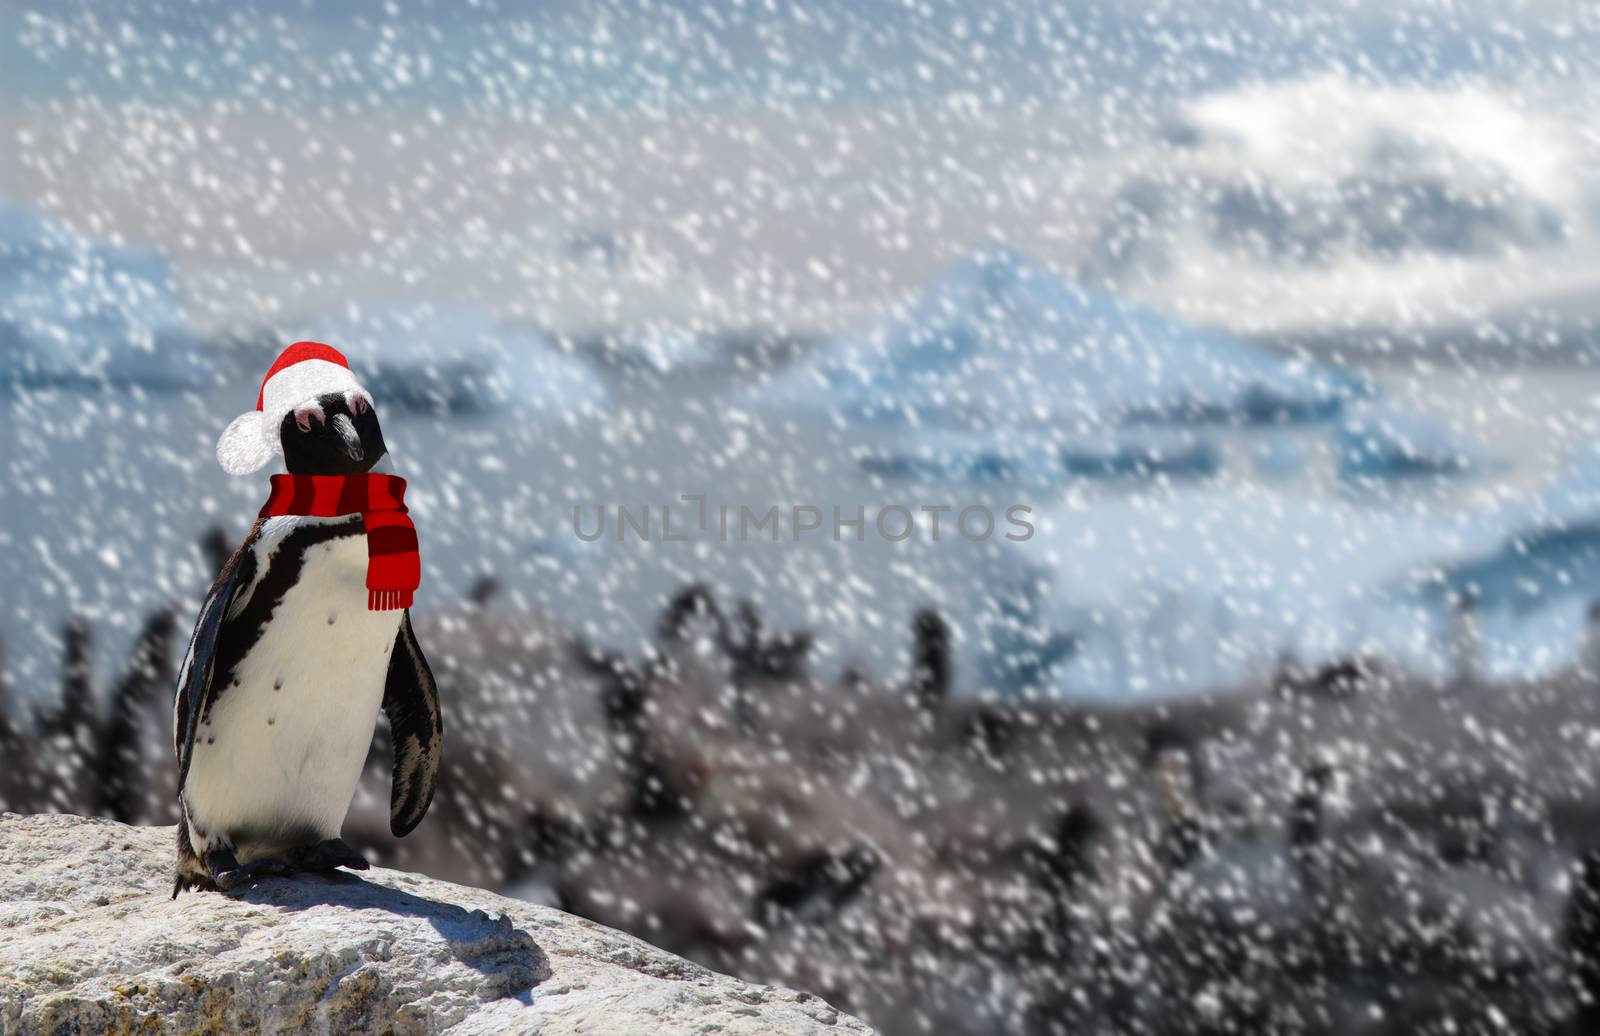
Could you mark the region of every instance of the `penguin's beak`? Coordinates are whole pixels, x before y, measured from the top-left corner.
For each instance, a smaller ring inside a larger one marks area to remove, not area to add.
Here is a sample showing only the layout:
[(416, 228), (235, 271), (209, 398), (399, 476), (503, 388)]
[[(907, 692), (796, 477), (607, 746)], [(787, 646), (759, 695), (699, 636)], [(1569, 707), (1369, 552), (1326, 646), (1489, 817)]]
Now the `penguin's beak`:
[(358, 432), (350, 416), (344, 412), (334, 416), (330, 423), (331, 429), (338, 438), (340, 447), (353, 460), (360, 463), (364, 458), (364, 449)]

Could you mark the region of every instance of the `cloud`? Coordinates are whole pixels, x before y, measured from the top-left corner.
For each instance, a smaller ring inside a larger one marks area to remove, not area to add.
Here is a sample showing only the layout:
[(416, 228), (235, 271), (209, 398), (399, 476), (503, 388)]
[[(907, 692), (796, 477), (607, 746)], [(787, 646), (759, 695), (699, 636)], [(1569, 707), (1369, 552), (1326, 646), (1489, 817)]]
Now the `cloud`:
[(1378, 326), (1405, 329), (1455, 327), (1529, 304), (1567, 299), (1592, 281), (1582, 270), (1600, 250), (1595, 200), (1585, 174), (1596, 150), (1573, 115), (1579, 100), (1554, 92), (1524, 94), (1478, 85), (1449, 88), (1373, 86), (1333, 74), (1231, 90), (1178, 103), (1149, 151), (1112, 161), (1115, 193), (1083, 260), (1084, 275), (1239, 331), (1270, 333)]

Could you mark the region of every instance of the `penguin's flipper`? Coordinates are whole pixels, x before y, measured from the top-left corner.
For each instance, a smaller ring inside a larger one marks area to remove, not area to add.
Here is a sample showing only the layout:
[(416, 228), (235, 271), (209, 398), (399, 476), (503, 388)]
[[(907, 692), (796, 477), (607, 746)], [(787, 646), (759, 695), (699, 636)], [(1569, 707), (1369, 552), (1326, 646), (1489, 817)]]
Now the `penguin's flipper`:
[(203, 604), (180, 672), (174, 710), (175, 745), (179, 764), (178, 790), (181, 798), (189, 769), (195, 735), (210, 707), (213, 697), (213, 681), (218, 644), (224, 624), (241, 591), (253, 583), (257, 564), (252, 546), (260, 531), (260, 522), (223, 567)]
[(382, 706), (389, 719), (394, 754), (391, 805), (391, 830), (396, 837), (403, 837), (416, 827), (429, 809), (442, 756), (443, 739), (442, 720), (436, 684), (427, 662), (415, 638), (407, 611), (400, 625), (389, 666)]

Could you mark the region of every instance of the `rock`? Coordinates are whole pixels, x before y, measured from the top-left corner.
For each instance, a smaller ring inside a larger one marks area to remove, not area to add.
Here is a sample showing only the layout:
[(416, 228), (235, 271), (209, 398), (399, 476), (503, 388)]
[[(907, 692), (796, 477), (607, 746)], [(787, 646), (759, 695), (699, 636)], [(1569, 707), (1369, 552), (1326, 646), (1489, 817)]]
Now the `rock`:
[(552, 909), (404, 872), (376, 869), (365, 874), (271, 880), (233, 895), (192, 892), (170, 899), (173, 829), (139, 827), (62, 815), (25, 816), (0, 813), (0, 1033), (444, 1033), (729, 1034), (866, 1034), (871, 1030), (810, 994), (746, 984), (666, 953), (632, 937)]

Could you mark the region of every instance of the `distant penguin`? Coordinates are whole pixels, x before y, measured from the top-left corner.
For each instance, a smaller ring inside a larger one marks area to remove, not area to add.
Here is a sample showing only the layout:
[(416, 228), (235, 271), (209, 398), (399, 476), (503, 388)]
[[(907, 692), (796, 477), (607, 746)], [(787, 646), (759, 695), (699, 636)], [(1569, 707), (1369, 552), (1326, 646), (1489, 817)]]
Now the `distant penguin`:
[(382, 708), (390, 721), (394, 758), (390, 824), (397, 837), (411, 832), (429, 808), (442, 752), (442, 724), (435, 682), (411, 628), (408, 606), (420, 573), (414, 532), (402, 501), (404, 481), (373, 471), (387, 453), (373, 402), (337, 351), (319, 343), (296, 343), (270, 369), (254, 410), (233, 421), (218, 444), (218, 457), (230, 474), (253, 472), (281, 451), (287, 474), (273, 477), (273, 493), (246, 539), (223, 566), (201, 610), (179, 677), (175, 716), (180, 812), (174, 894), (191, 887), (236, 888), (261, 877), (337, 867), (366, 869), (367, 861), (339, 837)]
[(1473, 588), (1468, 588), (1450, 596), (1450, 641), (1449, 645), (1453, 678), (1456, 683), (1464, 685), (1476, 683), (1479, 679), (1482, 643), (1478, 592)]
[(1317, 874), (1315, 868), (1326, 859), (1327, 851), (1325, 844), (1325, 805), (1334, 783), (1334, 772), (1330, 764), (1317, 760), (1304, 768), (1300, 776), (1300, 785), (1291, 803), (1286, 833), (1290, 860), (1303, 877), (1314, 878)]
[[(163, 689), (171, 686), (173, 677), (169, 645), (177, 626), (172, 609), (163, 606), (150, 614), (144, 623), (122, 676), (112, 690), (109, 714), (101, 726), (95, 760), (97, 814), (131, 824), (148, 816), (152, 809), (170, 808), (170, 797), (155, 804), (147, 800), (147, 788), (159, 787), (161, 782), (141, 778), (141, 772), (147, 764), (147, 753), (161, 744), (154, 727)], [(168, 817), (158, 813), (164, 823)]]
[(7, 670), (6, 644), (3, 636), (0, 636), (0, 749), (9, 749), (21, 741), (21, 726), (17, 718), (17, 702), (12, 690)]
[(915, 647), (913, 661), (912, 687), (919, 705), (929, 713), (936, 713), (944, 704), (948, 696), (951, 679), (950, 646), (951, 635), (948, 624), (936, 609), (919, 610), (913, 621)]
[(1573, 878), (1572, 891), (1565, 918), (1565, 938), (1568, 969), (1579, 996), (1570, 1031), (1574, 1036), (1587, 1036), (1600, 1030), (1600, 849), (1591, 848), (1582, 855)]
[(1600, 600), (1592, 600), (1586, 610), (1585, 630), (1580, 658), (1580, 663), (1583, 670), (1591, 679), (1600, 679)]
[(93, 670), (94, 640), (92, 629), (81, 616), (72, 616), (63, 627), (60, 702), (55, 711), (45, 715), (39, 725), (43, 736), (60, 738), (70, 751), (87, 757), (96, 739), (96, 721)]

